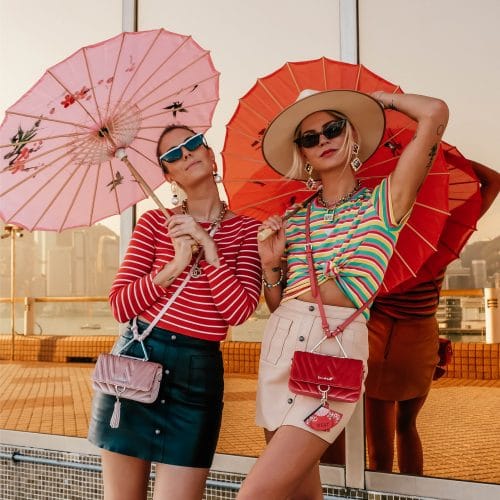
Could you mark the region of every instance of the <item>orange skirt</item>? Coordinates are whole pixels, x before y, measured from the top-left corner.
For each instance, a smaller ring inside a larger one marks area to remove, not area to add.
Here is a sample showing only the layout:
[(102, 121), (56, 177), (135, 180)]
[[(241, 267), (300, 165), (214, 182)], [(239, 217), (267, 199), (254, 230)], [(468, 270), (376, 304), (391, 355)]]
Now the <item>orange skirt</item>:
[(438, 326), (435, 317), (407, 319), (396, 319), (372, 309), (370, 319), (367, 324), (369, 344), (368, 375), (365, 383), (367, 396), (375, 399), (393, 401), (402, 401), (424, 396), (429, 392), (435, 368), (438, 361)]

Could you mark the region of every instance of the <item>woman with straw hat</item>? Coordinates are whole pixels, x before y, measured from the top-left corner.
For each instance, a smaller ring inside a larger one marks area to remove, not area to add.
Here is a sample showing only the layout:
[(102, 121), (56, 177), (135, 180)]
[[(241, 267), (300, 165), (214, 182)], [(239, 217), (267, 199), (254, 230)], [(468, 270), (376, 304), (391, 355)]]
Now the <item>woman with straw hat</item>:
[[(291, 360), (295, 351), (310, 351), (324, 336), (319, 312), (322, 307), (332, 329), (351, 317), (356, 310), (363, 309), (342, 333), (341, 344), (348, 357), (362, 360), (366, 369), (368, 354), (368, 338), (366, 322), (369, 316), (369, 305), (381, 283), (400, 231), (410, 212), (418, 191), (433, 162), (448, 119), (448, 108), (442, 100), (419, 95), (376, 92), (372, 95), (346, 90), (332, 90), (322, 92), (304, 91), (295, 103), (284, 110), (271, 122), (264, 135), (262, 149), (267, 162), (282, 175), (305, 180), (311, 186), (320, 181), (317, 197), (306, 207), (300, 207), (284, 218), (273, 216), (264, 221), (259, 230), (274, 232), (269, 238), (259, 242), (265, 298), (272, 313), (265, 330), (261, 351), (257, 397), (257, 424), (265, 428), (267, 446), (242, 485), (238, 499), (278, 498), (323, 499), (318, 464), (322, 454), (346, 426), (357, 403), (333, 401), (321, 406), (319, 399), (292, 393), (288, 387)], [(394, 109), (417, 121), (416, 135), (404, 150), (394, 171), (372, 191), (360, 186), (355, 171), (375, 152), (382, 138), (385, 126), (384, 107)], [(321, 344), (320, 353), (339, 357), (341, 347), (331, 338)], [(321, 409), (327, 416), (327, 428), (318, 429), (310, 420)], [(313, 249), (309, 267), (305, 246)], [(318, 284), (319, 296), (314, 292)]]

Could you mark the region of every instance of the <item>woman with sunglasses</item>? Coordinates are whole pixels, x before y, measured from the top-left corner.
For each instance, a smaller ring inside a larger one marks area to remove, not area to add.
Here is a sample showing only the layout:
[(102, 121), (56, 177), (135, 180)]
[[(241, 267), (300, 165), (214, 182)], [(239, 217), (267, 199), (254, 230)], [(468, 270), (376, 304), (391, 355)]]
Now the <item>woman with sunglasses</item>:
[[(228, 327), (243, 323), (256, 309), (261, 289), (261, 273), (256, 238), (259, 222), (248, 217), (235, 215), (219, 197), (214, 153), (201, 134), (181, 125), (171, 125), (162, 132), (157, 147), (157, 154), (162, 169), (174, 192), (173, 204), (178, 201), (176, 187), (181, 187), (187, 196), (180, 206), (174, 207), (168, 221), (159, 209), (151, 210), (142, 215), (135, 228), (125, 257), (110, 291), (110, 302), (115, 318), (122, 323), (136, 318), (140, 333), (152, 322), (189, 273), (190, 279), (145, 340), (150, 360), (161, 363), (164, 369), (158, 399), (151, 405), (122, 399), (119, 428), (109, 427), (114, 404), (114, 397), (98, 394), (94, 398), (89, 440), (102, 449), (102, 457), (105, 499), (146, 499), (151, 462), (157, 463), (154, 498), (185, 499), (201, 499), (218, 438), (223, 406), (223, 365), (219, 344), (226, 336)], [(132, 335), (130, 326), (117, 342), (115, 349), (127, 343)], [(140, 355), (140, 345), (135, 341), (125, 355)]]
[[(296, 394), (289, 390), (290, 362), (295, 351), (309, 351), (325, 338), (321, 320), (318, 289), (329, 329), (333, 330), (357, 311), (363, 310), (345, 329), (339, 340), (348, 357), (362, 360), (366, 370), (368, 354), (368, 336), (366, 322), (369, 316), (369, 306), (381, 283), (402, 226), (408, 217), (419, 188), (432, 164), (448, 120), (447, 105), (438, 99), (417, 95), (377, 92), (371, 96), (355, 91), (334, 90), (321, 92), (304, 91), (296, 102), (284, 110), (271, 122), (263, 137), (262, 150), (267, 163), (282, 175), (303, 180), (312, 187), (320, 180), (321, 185), (315, 198), (305, 207), (297, 207), (284, 217), (272, 216), (262, 224), (259, 231), (273, 233), (268, 239), (259, 238), (259, 251), (262, 265), (265, 299), (272, 313), (266, 326), (262, 343), (257, 394), (257, 424), (264, 427), (267, 446), (246, 478), (238, 495), (239, 499), (270, 498), (275, 499), (323, 499), (319, 471), (319, 459), (347, 425), (357, 403), (329, 401), (329, 409), (316, 398)], [(418, 123), (415, 136), (402, 153), (392, 174), (372, 190), (362, 187), (356, 177), (357, 169), (378, 149), (385, 127), (384, 107), (389, 107), (414, 119)], [(321, 343), (318, 353), (342, 357), (341, 348), (333, 338)], [(306, 249), (312, 249), (312, 259), (306, 255)], [(313, 425), (322, 416), (322, 426)]]

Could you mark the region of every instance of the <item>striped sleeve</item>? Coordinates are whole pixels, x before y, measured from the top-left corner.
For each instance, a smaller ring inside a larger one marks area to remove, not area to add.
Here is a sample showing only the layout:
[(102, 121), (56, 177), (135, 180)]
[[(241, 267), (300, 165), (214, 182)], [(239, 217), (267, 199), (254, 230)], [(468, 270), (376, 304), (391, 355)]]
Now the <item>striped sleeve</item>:
[(155, 254), (154, 217), (159, 216), (151, 211), (144, 214), (139, 220), (134, 230), (125, 256), (110, 290), (109, 299), (113, 315), (118, 322), (125, 322), (149, 308), (162, 296), (166, 295), (166, 288), (153, 284), (153, 280), (160, 269), (153, 269)]
[(393, 207), (391, 195), (390, 183), (391, 177), (389, 176), (388, 178), (384, 178), (373, 190), (372, 197), (374, 206), (378, 215), (386, 227), (391, 231), (399, 231), (407, 221), (411, 214), (411, 209), (403, 216), (399, 222), (395, 218), (393, 211)]
[(241, 324), (254, 312), (257, 306), (261, 290), (261, 279), (260, 262), (257, 245), (257, 230), (259, 222), (245, 217), (241, 231), (245, 235), (240, 245), (234, 270), (227, 265), (222, 250), (220, 257), (220, 266), (217, 268), (202, 260), (200, 264), (207, 277), (209, 283), (213, 301), (219, 314), (229, 325), (234, 326)]

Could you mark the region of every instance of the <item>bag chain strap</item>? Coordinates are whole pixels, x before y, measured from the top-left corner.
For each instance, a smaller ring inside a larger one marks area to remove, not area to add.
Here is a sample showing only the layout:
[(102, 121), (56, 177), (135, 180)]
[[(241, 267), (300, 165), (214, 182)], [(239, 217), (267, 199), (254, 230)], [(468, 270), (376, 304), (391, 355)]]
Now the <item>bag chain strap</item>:
[(332, 331), (327, 320), (323, 302), (321, 296), (318, 282), (314, 267), (310, 226), (311, 204), (307, 205), (306, 226), (306, 255), (311, 282), (311, 292), (317, 303), (321, 318), (322, 328), (325, 336), (310, 350), (313, 352), (328, 338), (334, 337), (343, 353), (344, 357), (348, 357), (338, 337), (338, 335), (343, 333), (346, 327), (360, 315), (372, 302), (374, 297), (372, 297), (363, 303), (361, 307), (339, 325)]

